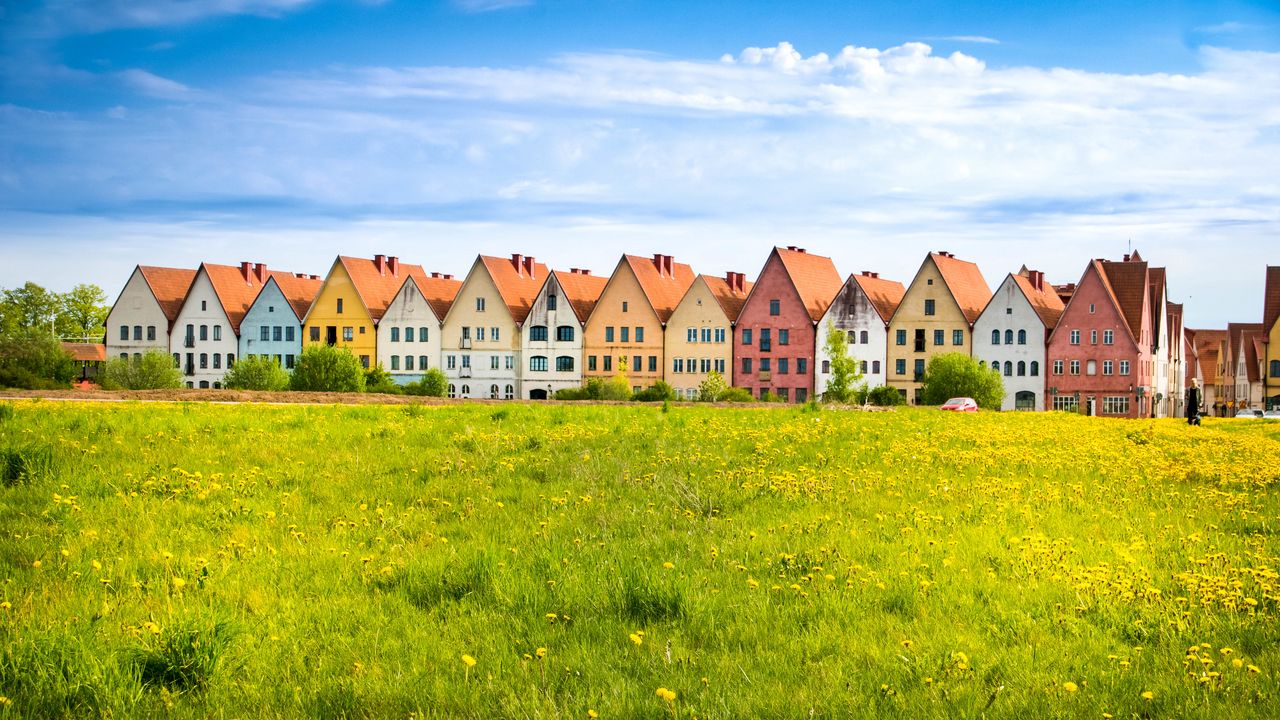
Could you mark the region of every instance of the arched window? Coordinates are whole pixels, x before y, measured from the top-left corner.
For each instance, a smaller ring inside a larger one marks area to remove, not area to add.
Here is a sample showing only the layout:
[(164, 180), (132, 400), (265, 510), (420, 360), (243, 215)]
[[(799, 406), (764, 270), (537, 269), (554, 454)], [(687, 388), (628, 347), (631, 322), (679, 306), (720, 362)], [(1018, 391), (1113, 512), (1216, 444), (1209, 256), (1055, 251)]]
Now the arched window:
[(1017, 366), (1017, 375), (1021, 377), (1026, 375), (1026, 365), (1025, 361), (1018, 361)]
[(992, 330), (991, 337), (991, 343), (994, 345), (1000, 345), (1000, 334), (999, 330)]
[(499, 386), (496, 384), (492, 384), (490, 390), (490, 399), (495, 399), (495, 400), (499, 398)]
[(1001, 365), (1000, 361), (993, 361), (991, 364), (991, 369), (995, 372), (999, 373), (1000, 371)]
[(535, 355), (530, 357), (530, 371), (536, 371), (543, 372), (548, 370), (548, 360), (546, 356), (539, 356)]
[(556, 370), (559, 372), (573, 372), (575, 364), (573, 356), (557, 356), (556, 361)]
[(1013, 363), (1010, 361), (1004, 361), (1004, 375), (1007, 377), (1011, 377), (1013, 373)]
[(531, 327), (530, 328), (530, 341), (546, 341), (548, 336), (548, 330), (546, 325), (536, 325)]
[(471, 390), (468, 383), (461, 386), (461, 396), (465, 398), (470, 396)]
[(1030, 376), (1036, 377), (1039, 376), (1039, 365), (1038, 361), (1031, 361), (1030, 366)]
[(504, 392), (504, 399), (510, 400), (514, 398), (514, 387), (510, 384), (506, 384)]
[(868, 335), (868, 331), (862, 330), (859, 335), (859, 340), (861, 344), (867, 344), (869, 336)]
[(830, 374), (830, 361), (825, 359), (822, 361), (821, 372), (824, 374)]
[(879, 374), (881, 371), (881, 364), (879, 360), (872, 361), (872, 374)]
[(1013, 344), (1013, 332), (1010, 328), (1004, 331), (1004, 344)]
[(456, 386), (453, 384), (448, 384), (448, 398), (456, 398)]
[(1027, 341), (1027, 334), (1025, 329), (1020, 329), (1017, 334), (1018, 344), (1021, 345), (1025, 345)]
[(860, 372), (865, 375), (868, 371), (868, 365), (867, 361), (861, 361), (860, 366)]

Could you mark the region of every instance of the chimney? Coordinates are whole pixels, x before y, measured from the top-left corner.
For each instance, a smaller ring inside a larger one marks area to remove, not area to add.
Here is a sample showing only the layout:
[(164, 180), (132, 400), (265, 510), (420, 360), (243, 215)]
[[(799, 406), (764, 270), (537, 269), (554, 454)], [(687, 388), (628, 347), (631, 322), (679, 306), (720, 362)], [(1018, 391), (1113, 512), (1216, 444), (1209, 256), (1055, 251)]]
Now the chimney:
[(1043, 291), (1043, 273), (1035, 270), (1028, 270), (1027, 277), (1033, 287), (1038, 291)]
[(306, 275), (302, 273), (294, 273), (294, 277), (300, 279), (305, 279)]
[(439, 279), (440, 277), (440, 273), (438, 272), (430, 272), (430, 277), (434, 279)]
[(247, 283), (251, 283), (252, 263), (248, 262), (241, 262), (240, 267), (242, 276)]
[(385, 255), (379, 254), (374, 256), (374, 264), (380, 275), (385, 275), (386, 269), (386, 260)]
[(441, 277), (446, 280), (453, 280), (454, 276), (451, 274), (445, 274)]
[(519, 276), (523, 274), (523, 259), (521, 254), (517, 253), (513, 253), (511, 256), (511, 262)]
[(878, 272), (866, 271), (862, 271), (861, 275), (865, 277), (872, 278), (878, 278), (879, 276)]
[(266, 263), (257, 263), (255, 267), (255, 273), (259, 283), (265, 284), (266, 281), (269, 275)]
[(318, 280), (321, 278), (317, 275), (314, 275), (314, 274), (310, 276), (310, 279), (314, 280)]
[(533, 278), (535, 274), (535, 258), (531, 256), (525, 256), (524, 261), (525, 273), (531, 278)]
[(660, 276), (664, 273), (664, 256), (661, 254), (653, 254), (653, 262)]
[(393, 276), (398, 276), (399, 264), (398, 257), (392, 256), (387, 259), (389, 270)]

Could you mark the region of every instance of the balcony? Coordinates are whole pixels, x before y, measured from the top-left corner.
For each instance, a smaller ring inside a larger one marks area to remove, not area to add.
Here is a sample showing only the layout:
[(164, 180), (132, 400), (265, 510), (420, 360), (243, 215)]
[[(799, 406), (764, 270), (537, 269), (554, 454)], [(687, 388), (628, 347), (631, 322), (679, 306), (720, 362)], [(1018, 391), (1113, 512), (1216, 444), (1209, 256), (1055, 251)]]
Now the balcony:
[(472, 377), (472, 369), (469, 367), (464, 367), (459, 369), (459, 378), (468, 378)]
[(470, 338), (462, 338), (460, 341), (460, 349), (467, 350), (472, 349), (472, 342)]
[(760, 371), (758, 374), (758, 382), (767, 382), (771, 381), (772, 375), (772, 371)]

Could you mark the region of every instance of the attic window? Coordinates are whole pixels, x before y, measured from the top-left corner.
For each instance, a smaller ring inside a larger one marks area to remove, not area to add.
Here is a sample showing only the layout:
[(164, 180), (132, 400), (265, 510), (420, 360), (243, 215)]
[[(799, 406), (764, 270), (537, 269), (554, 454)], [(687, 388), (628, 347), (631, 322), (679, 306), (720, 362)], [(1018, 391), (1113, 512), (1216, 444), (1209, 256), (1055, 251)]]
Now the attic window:
[(336, 301), (336, 314), (343, 314), (343, 298), (338, 298)]
[(1092, 314), (1096, 313), (1095, 312), (1095, 304), (1091, 303), (1089, 306), (1089, 312)]
[(557, 296), (553, 294), (549, 294), (547, 298), (547, 311), (555, 311), (557, 308)]
[(268, 306), (268, 311), (269, 313), (273, 313), (274, 311), (274, 306)]
[(202, 300), (201, 303), (201, 310), (203, 311), (207, 311), (207, 301)]
[(1006, 313), (1007, 315), (1011, 315), (1012, 313), (1012, 308), (1010, 307), (1008, 308), (1006, 308)]
[(628, 301), (622, 301), (622, 312), (628, 312)]
[(927, 279), (927, 285), (933, 285), (933, 280), (934, 279), (931, 278)]

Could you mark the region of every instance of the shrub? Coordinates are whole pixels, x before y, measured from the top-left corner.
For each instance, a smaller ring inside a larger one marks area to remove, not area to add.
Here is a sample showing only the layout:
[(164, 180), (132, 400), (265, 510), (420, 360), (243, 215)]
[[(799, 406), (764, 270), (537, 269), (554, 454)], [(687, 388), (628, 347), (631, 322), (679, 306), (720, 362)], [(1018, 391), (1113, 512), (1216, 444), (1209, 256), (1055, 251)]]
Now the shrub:
[(898, 390), (891, 387), (882, 385), (868, 391), (866, 401), (878, 406), (890, 407), (904, 404), (906, 402)]
[(707, 376), (699, 385), (698, 391), (698, 400), (702, 402), (714, 402), (720, 400), (721, 398), (729, 388), (722, 375), (716, 371), (712, 371)]
[(161, 686), (172, 691), (202, 690), (208, 687), (221, 657), (226, 653), (235, 634), (231, 627), (224, 623), (217, 623), (205, 628), (189, 627), (166, 632), (154, 646), (134, 652), (134, 661), (138, 667), (140, 680), (146, 686)]
[(824, 348), (830, 364), (831, 374), (822, 397), (824, 402), (848, 403), (854, 400), (856, 392), (855, 385), (862, 379), (857, 361), (848, 355), (847, 334), (834, 326), (832, 322), (828, 320), (828, 333)]
[(174, 389), (182, 387), (183, 382), (181, 373), (174, 363), (172, 356), (152, 349), (139, 357), (111, 359), (106, 363), (99, 377), (99, 383), (106, 390)]
[(930, 359), (922, 379), (922, 393), (924, 405), (939, 405), (953, 397), (971, 397), (983, 408), (999, 410), (1004, 396), (1003, 380), (1000, 374), (982, 367), (976, 359), (960, 353), (943, 353)]
[(379, 363), (364, 371), (364, 390), (371, 393), (392, 394), (403, 394), (403, 388), (395, 382), (392, 375)]
[(283, 369), (278, 361), (271, 357), (250, 355), (243, 357), (228, 370), (223, 381), (224, 388), (240, 390), (277, 391), (287, 390), (290, 383), (289, 373)]
[(447, 391), (447, 378), (442, 371), (436, 368), (432, 368), (424, 374), (422, 379), (405, 385), (402, 389), (405, 394), (417, 396), (444, 397)]
[(553, 396), (555, 400), (570, 401), (576, 401), (589, 399), (587, 388), (583, 387), (577, 388), (565, 388), (556, 391)]
[(69, 386), (75, 372), (72, 357), (64, 350), (56, 339), (47, 333), (33, 330), (16, 332), (0, 336), (0, 387), (10, 387), (30, 389), (49, 389)]
[(607, 383), (604, 383), (600, 393), (599, 399), (603, 400), (626, 401), (632, 398), (633, 392), (630, 386), (628, 378), (623, 374), (619, 373), (611, 378)]
[(297, 391), (342, 392), (360, 392), (364, 390), (365, 374), (358, 359), (348, 349), (324, 345), (306, 347), (300, 354), (291, 377), (290, 388)]
[(782, 403), (787, 402), (782, 397), (767, 389), (759, 398), (759, 402), (772, 403)]
[(649, 387), (635, 393), (632, 397), (633, 401), (646, 402), (668, 401), (677, 399), (676, 390), (670, 385), (664, 381), (659, 380)]
[(747, 389), (738, 387), (730, 387), (721, 394), (718, 399), (719, 402), (742, 403), (747, 403), (754, 402), (755, 399)]

